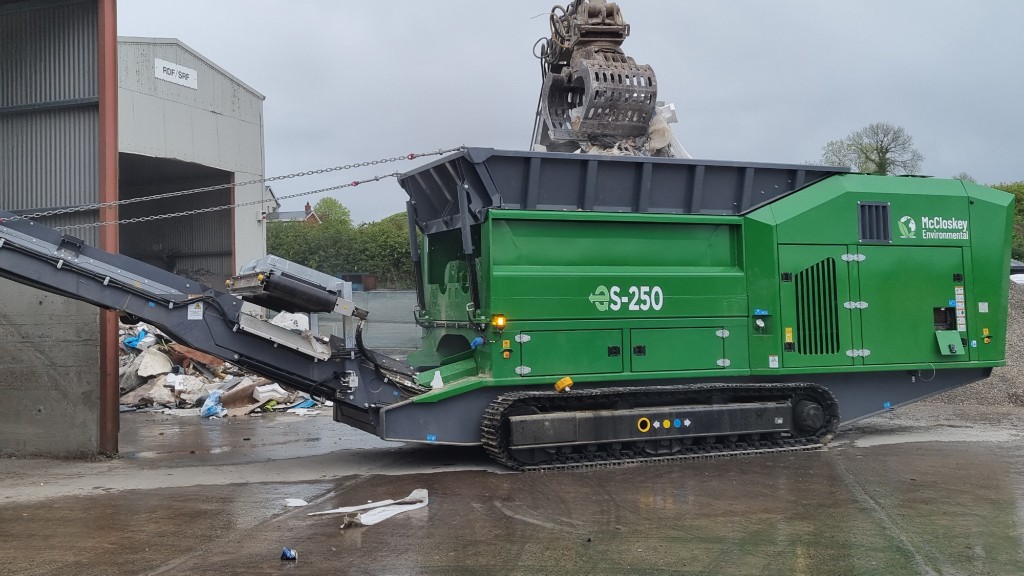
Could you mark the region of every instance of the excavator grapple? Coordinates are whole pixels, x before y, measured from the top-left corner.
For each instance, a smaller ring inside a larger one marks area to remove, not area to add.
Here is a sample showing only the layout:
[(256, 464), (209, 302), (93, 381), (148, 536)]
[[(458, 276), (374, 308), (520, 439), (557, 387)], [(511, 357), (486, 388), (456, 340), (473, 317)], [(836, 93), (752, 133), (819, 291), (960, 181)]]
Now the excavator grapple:
[(540, 42), (543, 79), (535, 141), (550, 151), (576, 151), (584, 143), (591, 141), (610, 146), (625, 138), (645, 136), (656, 110), (657, 86), (655, 74), (651, 66), (638, 64), (624, 53), (621, 47), (630, 30), (617, 3), (577, 0), (564, 7), (556, 6), (550, 17), (551, 37)]

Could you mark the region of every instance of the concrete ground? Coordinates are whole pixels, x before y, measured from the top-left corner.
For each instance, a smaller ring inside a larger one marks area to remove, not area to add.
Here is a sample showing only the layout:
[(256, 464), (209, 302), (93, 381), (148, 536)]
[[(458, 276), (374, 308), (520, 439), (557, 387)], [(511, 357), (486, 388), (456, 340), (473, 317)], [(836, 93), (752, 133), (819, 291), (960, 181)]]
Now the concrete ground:
[[(564, 473), (510, 473), (490, 463), (478, 450), (393, 445), (332, 422), (327, 414), (312, 418), (283, 415), (212, 421), (130, 413), (122, 418), (122, 458), (89, 462), (0, 458), (0, 574), (358, 574), (362, 575), (463, 574), (755, 574), (759, 575), (932, 574), (1024, 574), (1024, 451), (1021, 444), (1024, 409), (920, 404), (852, 425), (827, 449), (810, 452)], [(369, 527), (341, 529), (338, 516), (306, 516), (308, 512), (408, 495), (415, 488), (429, 489), (430, 505)], [(278, 560), (284, 545), (299, 550), (296, 564)], [(308, 508), (285, 508), (285, 497), (309, 500)]]

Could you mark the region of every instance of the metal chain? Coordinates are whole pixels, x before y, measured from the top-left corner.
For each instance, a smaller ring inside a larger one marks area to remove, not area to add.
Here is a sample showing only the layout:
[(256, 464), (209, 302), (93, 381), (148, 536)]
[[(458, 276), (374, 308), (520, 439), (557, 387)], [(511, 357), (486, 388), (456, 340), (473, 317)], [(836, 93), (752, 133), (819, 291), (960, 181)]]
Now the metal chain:
[[(466, 150), (465, 146), (420, 153), (415, 153), (332, 167), (252, 180), (243, 182), (197, 188), (154, 195), (144, 197), (97, 203), (20, 215), (8, 218), (7, 222), (80, 212), (93, 211), (98, 209), (180, 196), (229, 188), (235, 188), (255, 184), (274, 182), (294, 178), (391, 163), (404, 160), (412, 160), (422, 157), (434, 156)], [(114, 222), (71, 226), (65, 228), (96, 226), (113, 223)], [(206, 211), (210, 209), (175, 214), (182, 215)], [(145, 219), (135, 219), (131, 221), (141, 221), (156, 218), (147, 216)], [(296, 195), (279, 197), (279, 200), (295, 197)], [(233, 206), (222, 206), (215, 209), (225, 209)], [(301, 194), (306, 195), (318, 192), (314, 191)], [(339, 189), (335, 187), (324, 190)], [(248, 205), (253, 203), (239, 204)]]
[[(163, 214), (109, 221), (105, 221), (57, 227), (56, 230), (66, 230), (78, 228), (90, 228), (110, 225), (143, 222), (211, 212), (246, 206), (265, 204), (267, 200), (260, 200), (217, 206), (174, 213)], [(379, 181), (389, 178), (398, 178), (402, 173), (395, 172), (344, 184), (310, 191), (281, 196), (277, 199), (282, 200), (359, 186), (366, 183)]]

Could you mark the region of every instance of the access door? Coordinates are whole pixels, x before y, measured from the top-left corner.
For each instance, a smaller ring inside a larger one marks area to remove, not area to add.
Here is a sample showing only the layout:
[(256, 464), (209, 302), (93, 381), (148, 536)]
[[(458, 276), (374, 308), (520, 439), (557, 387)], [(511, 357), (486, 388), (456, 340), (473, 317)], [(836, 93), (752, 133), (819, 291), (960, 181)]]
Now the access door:
[[(967, 303), (969, 296), (965, 283), (962, 247), (861, 246), (859, 251), (863, 258), (858, 264), (861, 307), (862, 344), (864, 363), (870, 365), (883, 364), (956, 362), (969, 360), (968, 349), (962, 344), (967, 337)], [(959, 345), (950, 350), (950, 343)]]
[(781, 321), (781, 336), (783, 340), (783, 366), (787, 368), (853, 365), (854, 357), (847, 352), (853, 350), (851, 309), (846, 305), (850, 300), (850, 267), (847, 247), (838, 245), (780, 245), (779, 250), (781, 276), (780, 281), (782, 302)]

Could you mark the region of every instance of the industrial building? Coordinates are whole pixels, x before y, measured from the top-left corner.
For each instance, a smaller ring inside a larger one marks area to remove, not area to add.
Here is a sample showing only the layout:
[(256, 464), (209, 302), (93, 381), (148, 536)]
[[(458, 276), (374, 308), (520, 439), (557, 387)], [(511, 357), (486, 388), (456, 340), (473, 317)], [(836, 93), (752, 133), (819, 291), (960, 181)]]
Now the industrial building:
[[(118, 39), (118, 82), (120, 197), (125, 200), (183, 190), (250, 182), (264, 177), (263, 108), (264, 96), (177, 39), (123, 37)], [(173, 218), (120, 225), (121, 253), (217, 286), (236, 271), (238, 265), (265, 254), (265, 228), (261, 216), (272, 201), (262, 182), (153, 201), (122, 206), (121, 219), (182, 212), (239, 203), (249, 206)]]
[[(64, 227), (185, 212), (192, 215), (111, 225), (65, 228), (65, 232), (101, 248), (125, 254), (211, 284), (219, 283), (241, 264), (265, 253), (264, 211), (275, 202), (260, 181), (264, 177), (263, 96), (177, 39), (117, 38), (115, 0), (0, 0), (0, 139), (0, 208), (20, 214), (69, 209), (77, 211), (37, 218), (43, 225)], [(0, 452), (10, 454), (84, 455), (117, 451), (118, 403), (117, 317), (114, 313), (0, 279), (0, 392), (12, 403), (0, 428)], [(223, 187), (159, 200), (81, 210), (85, 206), (184, 190)]]

